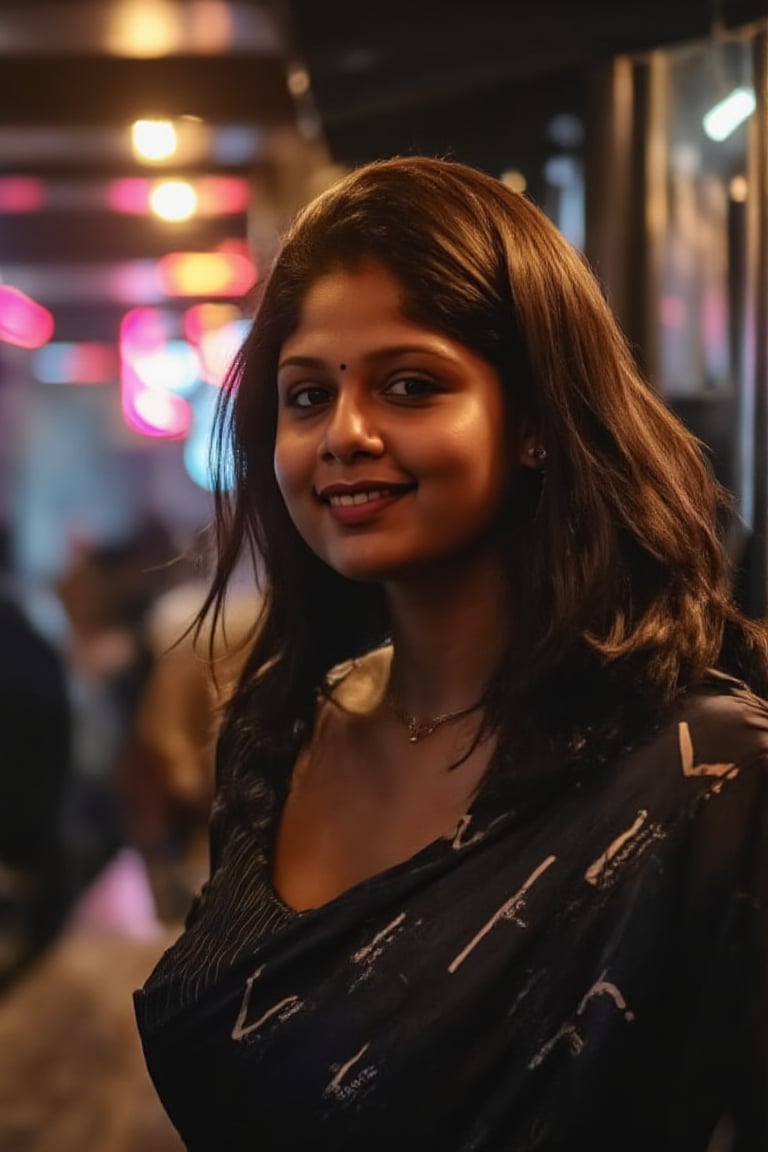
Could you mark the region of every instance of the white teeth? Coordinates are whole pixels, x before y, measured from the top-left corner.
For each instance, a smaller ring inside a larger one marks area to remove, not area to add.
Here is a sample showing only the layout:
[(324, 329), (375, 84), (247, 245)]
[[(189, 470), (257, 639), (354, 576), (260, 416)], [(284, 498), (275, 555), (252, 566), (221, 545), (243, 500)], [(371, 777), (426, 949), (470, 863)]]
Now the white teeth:
[(333, 506), (348, 506), (361, 505), (366, 503), (390, 495), (389, 490), (381, 489), (357, 492), (352, 494), (335, 494), (328, 497), (329, 503)]

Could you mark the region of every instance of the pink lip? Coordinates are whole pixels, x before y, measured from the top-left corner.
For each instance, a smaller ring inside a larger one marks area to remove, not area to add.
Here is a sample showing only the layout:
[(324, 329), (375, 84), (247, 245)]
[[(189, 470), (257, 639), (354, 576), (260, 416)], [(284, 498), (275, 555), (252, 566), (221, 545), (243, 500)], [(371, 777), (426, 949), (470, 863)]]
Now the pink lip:
[(339, 482), (327, 485), (321, 488), (316, 488), (315, 493), (321, 500), (326, 501), (333, 495), (352, 495), (358, 492), (364, 492), (378, 489), (387, 490), (390, 494), (400, 494), (413, 486), (402, 482), (388, 482), (384, 480), (376, 480), (370, 479), (351, 482)]

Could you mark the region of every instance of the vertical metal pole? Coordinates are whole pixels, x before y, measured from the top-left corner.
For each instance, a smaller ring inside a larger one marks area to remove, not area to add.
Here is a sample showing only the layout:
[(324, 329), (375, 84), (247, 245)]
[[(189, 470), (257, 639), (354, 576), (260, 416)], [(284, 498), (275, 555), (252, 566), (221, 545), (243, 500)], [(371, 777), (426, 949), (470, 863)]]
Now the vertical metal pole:
[(599, 277), (613, 309), (625, 329), (629, 326), (628, 304), (627, 247), (633, 224), (632, 214), (633, 167), (631, 154), (632, 142), (632, 118), (634, 98), (631, 60), (623, 56), (593, 67), (587, 75), (588, 107), (586, 149), (586, 219), (585, 252)]
[(610, 303), (644, 371), (652, 370), (653, 360), (645, 296), (648, 274), (644, 217), (646, 186), (645, 142), (647, 133), (648, 67), (627, 57), (618, 57), (608, 63), (590, 69), (588, 76), (588, 101), (586, 165), (586, 225), (585, 252), (600, 280)]
[(642, 131), (642, 144), (644, 152), (643, 213), (641, 228), (638, 232), (646, 249), (644, 261), (640, 266), (644, 273), (642, 288), (642, 310), (644, 333), (645, 370), (650, 382), (661, 391), (663, 386), (660, 341), (660, 302), (663, 291), (663, 267), (670, 227), (669, 183), (671, 102), (670, 56), (669, 52), (657, 51), (650, 54), (645, 65), (644, 99), (645, 115)]
[(768, 616), (768, 27), (756, 33), (753, 46), (754, 82), (757, 104), (750, 146), (753, 151), (749, 195), (753, 197), (754, 245), (754, 429), (753, 512), (754, 549), (751, 582), (751, 605), (753, 614), (760, 617)]

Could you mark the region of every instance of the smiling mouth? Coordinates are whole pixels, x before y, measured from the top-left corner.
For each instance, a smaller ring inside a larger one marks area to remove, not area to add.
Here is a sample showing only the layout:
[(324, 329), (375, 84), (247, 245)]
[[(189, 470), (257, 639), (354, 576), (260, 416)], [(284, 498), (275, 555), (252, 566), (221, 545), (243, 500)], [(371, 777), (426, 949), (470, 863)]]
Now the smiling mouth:
[(315, 497), (322, 503), (332, 508), (348, 508), (363, 507), (368, 504), (374, 504), (394, 499), (412, 491), (415, 485), (406, 483), (379, 483), (373, 482), (370, 487), (366, 487), (364, 481), (356, 485), (329, 485), (323, 490), (314, 490)]
[(344, 494), (331, 494), (322, 498), (333, 507), (347, 507), (363, 505), (368, 503), (386, 498), (395, 494), (395, 489), (377, 489)]

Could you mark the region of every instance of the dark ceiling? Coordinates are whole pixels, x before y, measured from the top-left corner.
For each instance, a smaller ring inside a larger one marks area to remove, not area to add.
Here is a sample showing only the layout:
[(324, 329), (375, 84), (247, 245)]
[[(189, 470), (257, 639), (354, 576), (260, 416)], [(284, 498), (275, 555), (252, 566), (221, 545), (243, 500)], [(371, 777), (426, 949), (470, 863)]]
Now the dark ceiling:
[[(142, 300), (115, 289), (114, 269), (154, 258), (171, 249), (209, 248), (247, 233), (245, 213), (174, 225), (114, 212), (105, 192), (109, 180), (136, 176), (213, 174), (243, 176), (290, 201), (308, 166), (330, 160), (346, 165), (405, 150), (447, 154), (496, 170), (539, 162), (545, 149), (544, 124), (557, 112), (579, 109), (584, 68), (617, 52), (641, 51), (664, 42), (706, 36), (716, 24), (741, 24), (768, 14), (768, 0), (482, 0), (388, 0), (380, 5), (350, 0), (84, 0), (6, 0), (0, 3), (0, 177), (23, 176), (41, 180), (47, 193), (40, 209), (26, 214), (0, 209), (0, 278), (29, 292), (55, 313), (57, 339), (114, 339), (121, 312)], [(207, 144), (182, 166), (156, 166), (150, 174), (134, 161), (128, 145), (128, 124), (138, 116), (195, 117), (205, 126)]]
[(350, 0), (288, 0), (286, 22), (311, 74), (314, 97), (332, 154), (343, 163), (357, 163), (402, 150), (457, 151), (465, 158), (493, 166), (511, 146), (529, 149), (531, 136), (540, 133), (545, 114), (558, 104), (578, 99), (578, 76), (590, 65), (618, 54), (642, 52), (664, 44), (705, 37), (719, 28), (735, 27), (768, 16), (768, 0), (465, 0), (461, 4), (437, 0), (393, 0), (373, 5)]

